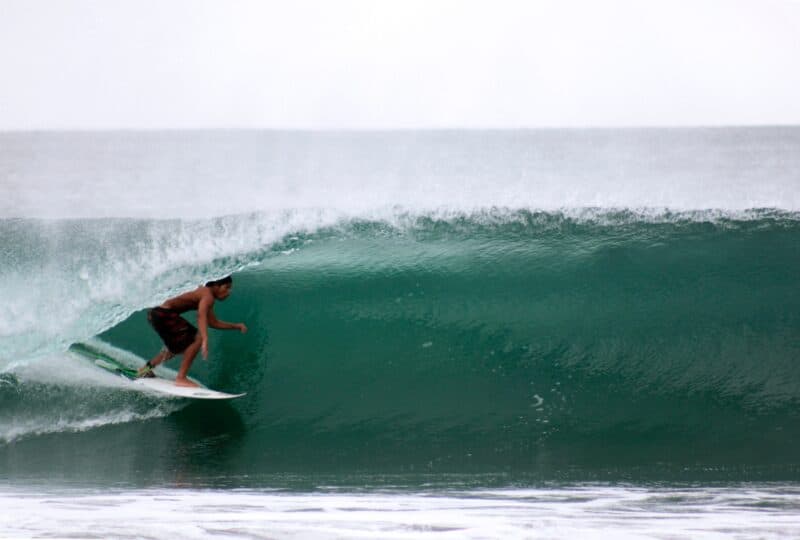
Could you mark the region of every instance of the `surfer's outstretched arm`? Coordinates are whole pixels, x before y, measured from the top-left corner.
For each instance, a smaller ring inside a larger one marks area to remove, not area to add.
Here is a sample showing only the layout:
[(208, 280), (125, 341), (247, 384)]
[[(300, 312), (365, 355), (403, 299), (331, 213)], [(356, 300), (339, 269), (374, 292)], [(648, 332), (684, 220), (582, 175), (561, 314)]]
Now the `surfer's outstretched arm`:
[(243, 323), (231, 323), (218, 320), (215, 315), (213, 309), (209, 309), (208, 314), (208, 325), (214, 329), (229, 330), (239, 330), (243, 333), (247, 333), (247, 326)]

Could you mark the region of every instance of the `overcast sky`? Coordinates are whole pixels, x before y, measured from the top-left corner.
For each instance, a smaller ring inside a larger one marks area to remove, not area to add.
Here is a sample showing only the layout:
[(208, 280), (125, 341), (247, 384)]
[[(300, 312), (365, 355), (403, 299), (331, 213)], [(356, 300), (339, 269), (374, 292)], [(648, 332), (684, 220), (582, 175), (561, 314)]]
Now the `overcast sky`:
[(162, 0), (0, 0), (0, 129), (191, 128), (208, 127), (323, 128), (503, 127), (800, 124), (800, 0), (533, 0), (529, 1), (401, 0), (166, 1)]

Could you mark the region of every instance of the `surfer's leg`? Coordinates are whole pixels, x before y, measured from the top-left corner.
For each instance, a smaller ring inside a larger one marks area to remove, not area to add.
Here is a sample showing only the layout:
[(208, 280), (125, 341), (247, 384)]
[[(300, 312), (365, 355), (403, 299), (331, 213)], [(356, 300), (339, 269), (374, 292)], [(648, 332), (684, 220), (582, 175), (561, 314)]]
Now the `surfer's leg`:
[(165, 346), (161, 351), (137, 371), (137, 377), (141, 377), (145, 376), (153, 378), (152, 369), (161, 363), (175, 356), (174, 354), (169, 351)]
[(195, 357), (200, 349), (202, 341), (200, 334), (198, 333), (192, 343), (183, 353), (183, 359), (177, 376), (174, 383), (178, 386), (189, 386), (194, 387), (198, 385), (187, 378), (187, 375)]
[(149, 361), (149, 363), (153, 368), (160, 364), (176, 356), (168, 350), (165, 346), (158, 354)]

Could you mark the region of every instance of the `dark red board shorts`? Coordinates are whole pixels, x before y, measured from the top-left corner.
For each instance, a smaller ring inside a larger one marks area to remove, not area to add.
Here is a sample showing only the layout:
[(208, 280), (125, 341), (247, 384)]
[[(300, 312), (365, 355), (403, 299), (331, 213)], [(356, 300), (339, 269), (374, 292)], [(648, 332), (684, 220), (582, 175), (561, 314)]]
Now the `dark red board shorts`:
[(157, 307), (151, 309), (148, 313), (148, 321), (160, 337), (170, 352), (174, 354), (179, 354), (185, 351), (194, 341), (198, 331), (196, 327), (191, 324), (176, 311), (163, 308)]

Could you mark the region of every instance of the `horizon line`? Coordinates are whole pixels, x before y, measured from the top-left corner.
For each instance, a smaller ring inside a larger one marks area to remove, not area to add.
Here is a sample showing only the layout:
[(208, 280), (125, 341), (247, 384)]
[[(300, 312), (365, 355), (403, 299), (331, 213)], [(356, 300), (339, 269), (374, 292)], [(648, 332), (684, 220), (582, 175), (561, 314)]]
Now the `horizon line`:
[(0, 128), (0, 134), (45, 133), (92, 133), (137, 132), (145, 133), (160, 132), (287, 132), (330, 133), (429, 132), (465, 132), (562, 131), (580, 131), (601, 130), (605, 131), (644, 130), (671, 130), (694, 129), (702, 130), (725, 129), (749, 129), (800, 128), (800, 123), (743, 123), (739, 124), (668, 124), (618, 125), (555, 126), (557, 125), (504, 127), (498, 126), (431, 126), (409, 127), (290, 127), (242, 126), (155, 127), (22, 127)]

